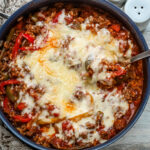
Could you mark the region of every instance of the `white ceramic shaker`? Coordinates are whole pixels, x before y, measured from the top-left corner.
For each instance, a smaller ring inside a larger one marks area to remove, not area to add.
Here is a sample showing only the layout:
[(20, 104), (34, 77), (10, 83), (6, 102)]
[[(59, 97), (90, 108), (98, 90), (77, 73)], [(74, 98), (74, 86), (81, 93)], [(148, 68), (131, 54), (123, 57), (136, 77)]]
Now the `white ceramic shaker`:
[(146, 27), (148, 25), (150, 18), (150, 0), (128, 0), (125, 5), (124, 7), (124, 11), (137, 25), (142, 32)]

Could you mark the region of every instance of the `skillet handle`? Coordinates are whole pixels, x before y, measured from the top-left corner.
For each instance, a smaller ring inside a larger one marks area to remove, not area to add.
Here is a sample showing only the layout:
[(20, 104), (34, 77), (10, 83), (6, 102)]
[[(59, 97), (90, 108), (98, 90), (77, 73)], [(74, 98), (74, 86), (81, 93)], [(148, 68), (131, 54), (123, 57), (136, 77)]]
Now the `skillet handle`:
[(10, 16), (2, 12), (0, 12), (0, 16), (5, 19), (8, 19), (9, 17)]

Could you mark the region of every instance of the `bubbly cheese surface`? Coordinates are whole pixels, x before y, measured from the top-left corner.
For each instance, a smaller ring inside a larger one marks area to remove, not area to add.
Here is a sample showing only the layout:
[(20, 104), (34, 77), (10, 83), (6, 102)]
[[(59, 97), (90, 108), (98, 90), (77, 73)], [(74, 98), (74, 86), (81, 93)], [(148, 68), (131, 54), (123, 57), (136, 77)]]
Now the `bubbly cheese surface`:
[[(118, 115), (124, 115), (128, 109), (128, 104), (122, 94), (118, 92), (116, 88), (113, 89), (113, 91), (109, 92), (96, 86), (96, 79), (98, 78), (104, 81), (108, 81), (110, 74), (106, 73), (105, 68), (104, 68), (102, 73), (97, 76), (93, 76), (92, 83), (89, 83), (89, 85), (83, 80), (82, 75), (86, 72), (85, 65), (86, 60), (91, 58), (95, 60), (92, 64), (92, 68), (96, 73), (97, 67), (101, 62), (105, 60), (110, 63), (115, 63), (119, 61), (124, 61), (123, 54), (119, 50), (119, 41), (113, 38), (110, 33), (108, 29), (104, 28), (100, 29), (97, 34), (93, 34), (90, 30), (86, 30), (85, 26), (88, 19), (83, 23), (81, 25), (81, 30), (77, 30), (73, 29), (68, 25), (67, 26), (64, 19), (65, 15), (65, 9), (62, 14), (59, 18), (59, 22), (56, 24), (51, 22), (45, 23), (41, 22), (36, 25), (45, 27), (41, 34), (36, 37), (34, 44), (39, 50), (33, 52), (29, 52), (23, 57), (18, 56), (16, 63), (20, 69), (23, 68), (24, 63), (29, 69), (30, 73), (26, 74), (23, 69), (20, 71), (24, 74), (24, 78), (18, 79), (22, 81), (29, 87), (34, 87), (39, 86), (43, 88), (44, 92), (38, 101), (34, 102), (33, 98), (29, 95), (23, 96), (20, 92), (20, 99), (28, 105), (24, 110), (22, 114), (26, 113), (31, 114), (32, 110), (35, 109), (39, 112), (39, 116), (38, 120), (45, 122), (52, 123), (55, 119), (52, 117), (47, 117), (49, 114), (45, 107), (48, 104), (54, 104), (57, 108), (56, 112), (60, 113), (59, 119), (70, 119), (72, 123), (75, 130), (75, 136), (78, 137), (84, 130), (87, 131), (84, 125), (88, 122), (95, 123), (94, 115), (99, 111), (103, 112), (104, 116), (102, 122), (106, 130), (112, 127), (115, 120), (115, 115), (118, 111), (118, 107), (120, 111)], [(75, 100), (74, 95), (75, 91), (79, 88), (82, 89), (83, 93), (89, 93), (89, 95), (81, 100)], [(100, 135), (95, 131), (94, 134), (88, 134), (87, 142), (90, 141), (94, 141), (94, 139), (101, 140), (102, 143), (106, 140), (101, 139)], [(43, 132), (43, 136), (46, 136), (54, 134), (54, 130), (50, 127), (48, 131)], [(79, 120), (75, 122), (73, 118), (84, 114), (89, 116)], [(60, 131), (57, 135), (59, 137), (64, 138), (61, 132), (61, 122), (56, 123)], [(131, 45), (127, 53), (127, 58), (131, 57)]]

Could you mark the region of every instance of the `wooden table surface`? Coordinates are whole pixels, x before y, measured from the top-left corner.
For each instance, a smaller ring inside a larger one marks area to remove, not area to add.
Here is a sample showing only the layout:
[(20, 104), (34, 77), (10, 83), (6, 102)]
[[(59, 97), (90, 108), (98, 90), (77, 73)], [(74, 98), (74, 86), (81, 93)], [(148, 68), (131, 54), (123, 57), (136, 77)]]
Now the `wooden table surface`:
[[(105, 150), (150, 150), (150, 99), (142, 115), (138, 121), (132, 129), (123, 137), (118, 141), (110, 146), (104, 149)], [(1, 121), (0, 122), (0, 150), (30, 150), (31, 148), (24, 144), (20, 141), (6, 129)], [(4, 12), (10, 15), (11, 14), (18, 8), (22, 5), (31, 0), (0, 0), (0, 11)], [(143, 34), (150, 48), (150, 22), (149, 25), (145, 31), (144, 30)], [(4, 21), (1, 17), (0, 20), (0, 26)]]

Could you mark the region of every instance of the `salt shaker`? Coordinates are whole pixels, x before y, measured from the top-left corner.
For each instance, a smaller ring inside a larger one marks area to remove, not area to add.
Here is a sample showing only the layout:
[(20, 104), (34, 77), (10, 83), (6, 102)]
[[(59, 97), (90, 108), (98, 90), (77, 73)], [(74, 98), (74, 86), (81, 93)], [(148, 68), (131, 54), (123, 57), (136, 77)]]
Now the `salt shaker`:
[(150, 18), (150, 0), (128, 0), (125, 5), (124, 8), (125, 13), (135, 22), (141, 31), (143, 31), (146, 27), (148, 25)]

